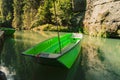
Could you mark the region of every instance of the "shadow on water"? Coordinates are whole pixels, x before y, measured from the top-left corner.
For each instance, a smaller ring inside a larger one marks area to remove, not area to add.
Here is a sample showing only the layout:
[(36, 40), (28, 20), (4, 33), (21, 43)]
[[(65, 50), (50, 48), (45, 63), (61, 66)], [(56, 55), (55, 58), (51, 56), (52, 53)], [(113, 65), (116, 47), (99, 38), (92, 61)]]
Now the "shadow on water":
[[(81, 78), (82, 73), (81, 68), (81, 63), (80, 65), (81, 61), (81, 51), (76, 61), (72, 67), (70, 68), (72, 69), (68, 69), (64, 67), (55, 66), (51, 66), (43, 65), (37, 63), (33, 63), (30, 58), (28, 60), (28, 57), (26, 57), (28, 62), (27, 63), (31, 61), (32, 64), (29, 64), (34, 67), (30, 68), (35, 70), (31, 72), (33, 74), (29, 74), (33, 76), (32, 77), (28, 79), (31, 80), (40, 80), (38, 79), (45, 80), (80, 80)], [(26, 74), (27, 77), (29, 75), (27, 74)], [(28, 69), (27, 71), (29, 71)], [(24, 76), (25, 78), (25, 74)], [(28, 66), (29, 68), (29, 65)], [(83, 77), (82, 78), (83, 80)]]
[(85, 80), (120, 80), (120, 67), (118, 66), (120, 66), (119, 62), (120, 64), (120, 40), (118, 39), (110, 39), (100, 38), (90, 37), (86, 36), (83, 40), (82, 45), (82, 65), (83, 73), (85, 77)]
[[(1, 53), (1, 57), (0, 62), (1, 60), (0, 70), (4, 72), (6, 75), (7, 79), (12, 80), (80, 80), (81, 76), (80, 63), (81, 59), (81, 55), (80, 54), (77, 60), (71, 69), (69, 69), (58, 67), (42, 65), (35, 62), (29, 57), (21, 55), (22, 52), (40, 42), (44, 40), (53, 36), (56, 36), (56, 33), (52, 33), (48, 32), (44, 33), (44, 35), (38, 34), (40, 33), (26, 31), (26, 32), (23, 33), (23, 31), (16, 31), (14, 37), (15, 38), (10, 38), (5, 41), (2, 52)], [(47, 33), (47, 36), (43, 36), (46, 35)], [(29, 33), (29, 37), (28, 35)], [(31, 35), (31, 39), (30, 37)]]

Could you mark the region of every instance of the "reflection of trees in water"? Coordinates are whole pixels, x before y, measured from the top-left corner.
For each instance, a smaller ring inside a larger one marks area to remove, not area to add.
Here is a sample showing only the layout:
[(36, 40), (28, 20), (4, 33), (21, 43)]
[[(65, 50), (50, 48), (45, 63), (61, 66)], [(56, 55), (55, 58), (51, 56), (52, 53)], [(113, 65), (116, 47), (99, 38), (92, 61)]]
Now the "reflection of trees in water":
[[(29, 77), (25, 78), (27, 79), (21, 79), (24, 78), (24, 77), (25, 74), (23, 73), (32, 74), (32, 70), (33, 71), (31, 67), (33, 66), (29, 65), (29, 68), (27, 68), (31, 70), (27, 70), (26, 68), (26, 64), (30, 64), (29, 63), (30, 62), (26, 63), (24, 60), (24, 57), (20, 54), (23, 52), (24, 48), (25, 48), (31, 45), (32, 44), (27, 44), (26, 46), (26, 43), (22, 42), (18, 42), (11, 38), (9, 39), (7, 39), (4, 46), (2, 53), (2, 57), (3, 65), (8, 68), (9, 71), (10, 69), (10, 75), (14, 69), (16, 73), (16, 76), (12, 76), (16, 79), (15, 80), (19, 79), (22, 80), (31, 80), (27, 78), (31, 78)], [(18, 37), (21, 39), (22, 41), (22, 37)], [(29, 72), (26, 72), (27, 71)]]
[[(30, 58), (26, 56), (21, 55), (22, 52), (31, 47), (37, 43), (46, 39), (46, 37), (41, 36), (38, 33), (32, 34), (30, 32), (28, 36), (24, 31), (25, 34), (17, 33), (15, 33), (14, 39), (11, 38), (5, 42), (1, 56), (2, 58), (2, 62), (3, 62), (2, 66), (5, 66), (10, 71), (10, 75), (14, 70), (16, 74), (17, 75), (11, 76), (16, 80), (40, 80), (38, 79), (45, 80), (64, 80), (66, 79), (73, 80), (74, 77), (76, 79), (74, 80), (78, 80), (80, 79), (81, 75), (81, 69), (80, 65), (78, 68), (80, 69), (76, 69), (77, 67), (70, 71), (63, 69), (54, 67), (46, 66), (41, 65), (35, 62)], [(120, 44), (119, 40), (116, 40), (99, 38), (85, 37), (82, 42), (82, 64), (83, 71), (85, 76), (85, 80), (118, 80), (120, 79), (119, 74), (120, 76), (120, 67), (119, 69), (120, 63), (119, 59), (120, 57)], [(55, 36), (51, 33), (46, 33), (50, 38), (50, 35)], [(72, 76), (75, 75), (75, 77)], [(76, 64), (79, 65), (81, 64)], [(79, 75), (80, 77), (78, 77)], [(29, 38), (30, 37), (32, 38)]]
[[(15, 41), (9, 40), (11, 38), (6, 38), (4, 44), (3, 49), (1, 53), (1, 66), (0, 66), (2, 71), (5, 72), (6, 76), (7, 74), (8, 79), (12, 79), (13, 74), (14, 76), (14, 71), (13, 67), (10, 66), (13, 65), (13, 63), (15, 59), (16, 55), (15, 57), (14, 51), (11, 50), (15, 48), (13, 48), (14, 42)], [(7, 53), (7, 54), (6, 55), (6, 53)], [(14, 54), (11, 54), (12, 53)], [(11, 56), (12, 56), (12, 57), (11, 58)]]
[(120, 44), (119, 40), (106, 39), (100, 38), (88, 37), (83, 40), (82, 49), (83, 47), (82, 52), (83, 56), (82, 57), (82, 67), (84, 72), (85, 78), (85, 80), (120, 80), (120, 67), (119, 69), (120, 63), (119, 65), (120, 61), (119, 62), (120, 54)]
[[(16, 73), (16, 75), (20, 75), (16, 77), (17, 76), (12, 76), (14, 77), (18, 79), (20, 78), (18, 77), (22, 77), (21, 78), (25, 75), (23, 74), (25, 70), (26, 71), (24, 68), (25, 68), (25, 63), (24, 65), (23, 57), (21, 55), (22, 51), (23, 53), (23, 48), (27, 47), (25, 46), (31, 46), (28, 44), (29, 45), (25, 45), (25, 43), (21, 43), (23, 42), (19, 43), (13, 39), (11, 38), (7, 38), (9, 39), (6, 39), (3, 49), (1, 56), (2, 60), (2, 65), (7, 68), (10, 72), (11, 75), (14, 70)], [(23, 76), (20, 76), (21, 74)], [(21, 39), (22, 41), (22, 36)], [(23, 80), (25, 80), (24, 78)], [(29, 72), (28, 73), (29, 75)]]
[(4, 44), (3, 37), (2, 39), (0, 35), (0, 55), (3, 48), (3, 42)]
[[(6, 63), (5, 66), (9, 66), (12, 62), (14, 62), (15, 59), (16, 61), (16, 56), (14, 50), (13, 51), (14, 47), (14, 41), (9, 39), (10, 38), (6, 39), (5, 44), (4, 42), (3, 50), (1, 56), (2, 54), (1, 58), (2, 56), (2, 61)], [(7, 59), (7, 60), (6, 61), (6, 59)]]
[[(7, 39), (4, 45), (2, 53), (2, 66), (6, 67), (9, 71), (9, 75), (10, 75), (14, 72), (15, 74), (12, 75), (12, 78), (15, 80), (41, 80), (39, 79), (44, 80), (65, 80), (67, 76), (68, 78), (69, 76), (70, 75), (75, 73), (71, 71), (71, 72), (63, 68), (55, 67), (53, 67), (41, 65), (35, 62), (30, 57), (21, 55), (22, 52), (31, 47), (37, 43), (39, 42), (37, 41), (41, 41), (46, 39), (47, 38), (39, 35), (41, 34), (35, 33), (36, 34), (32, 33), (34, 34), (29, 33), (29, 36), (25, 33), (26, 34), (22, 33), (23, 34), (19, 33), (15, 33), (14, 38), (15, 39), (11, 38)], [(49, 37), (48, 38), (53, 36), (57, 34), (47, 33)], [(49, 35), (53, 34), (52, 35), (52, 36)], [(40, 37), (40, 38), (37, 37), (41, 36)], [(72, 78), (70, 79), (72, 80)], [(29, 38), (30, 37), (32, 38)], [(74, 69), (73, 70), (74, 72)]]

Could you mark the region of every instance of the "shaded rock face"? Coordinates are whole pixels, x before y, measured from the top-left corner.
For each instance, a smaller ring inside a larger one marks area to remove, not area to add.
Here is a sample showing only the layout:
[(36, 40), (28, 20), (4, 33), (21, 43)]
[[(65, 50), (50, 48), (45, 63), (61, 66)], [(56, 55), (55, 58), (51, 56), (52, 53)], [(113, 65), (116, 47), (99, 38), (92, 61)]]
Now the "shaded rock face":
[(82, 28), (83, 24), (83, 21), (85, 13), (86, 7), (86, 0), (73, 0), (71, 1), (72, 5), (72, 7), (74, 14), (75, 12), (74, 17), (73, 15), (70, 21), (71, 23), (71, 30), (77, 32), (79, 32), (79, 30), (82, 31), (84, 30), (82, 30), (83, 26)]
[(80, 7), (80, 6), (83, 2), (84, 5), (85, 0), (75, 0), (75, 7), (73, 8), (77, 8), (73, 10), (75, 10), (84, 11), (80, 8), (82, 7), (86, 7), (86, 8), (85, 17), (83, 21), (84, 27), (84, 33), (94, 36), (110, 37), (114, 37), (115, 36), (120, 37), (120, 0), (86, 0), (86, 6), (85, 5)]
[(73, 11), (76, 12), (84, 12), (86, 7), (86, 0), (73, 0), (72, 4), (73, 2)]

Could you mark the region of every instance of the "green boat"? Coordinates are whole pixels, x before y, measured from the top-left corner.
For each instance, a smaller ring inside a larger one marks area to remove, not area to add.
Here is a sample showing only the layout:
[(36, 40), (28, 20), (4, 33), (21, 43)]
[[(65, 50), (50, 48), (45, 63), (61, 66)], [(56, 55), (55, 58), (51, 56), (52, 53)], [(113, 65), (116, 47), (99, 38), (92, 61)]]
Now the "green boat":
[(16, 29), (10, 28), (8, 28), (0, 27), (0, 30), (3, 31), (5, 32), (3, 33), (7, 36), (10, 36), (14, 34), (15, 30)]
[[(59, 37), (54, 37), (39, 43), (39, 44), (36, 45), (22, 53), (22, 54), (33, 57), (36, 59), (37, 59), (37, 61), (43, 64), (51, 65), (64, 66), (69, 69), (74, 63), (77, 58), (78, 54), (79, 56), (80, 50), (80, 41), (82, 37), (82, 34), (76, 33), (69, 33), (65, 34), (61, 36), (60, 37), (60, 44), (58, 38)], [(60, 47), (61, 45), (61, 49)]]

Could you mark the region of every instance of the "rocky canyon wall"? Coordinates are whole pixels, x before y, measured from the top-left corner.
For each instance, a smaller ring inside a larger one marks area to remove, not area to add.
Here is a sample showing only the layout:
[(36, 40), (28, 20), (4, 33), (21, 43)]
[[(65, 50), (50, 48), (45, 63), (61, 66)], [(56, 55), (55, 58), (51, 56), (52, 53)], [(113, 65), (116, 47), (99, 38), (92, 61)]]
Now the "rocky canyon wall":
[[(120, 0), (74, 0), (75, 7), (73, 8), (77, 8), (74, 10), (84, 11), (80, 9), (82, 8), (80, 7), (86, 7), (85, 10), (84, 18), (83, 22), (84, 26), (83, 31), (84, 29), (84, 33), (94, 36), (109, 37), (120, 37)], [(86, 2), (86, 4), (84, 4), (85, 6), (80, 5), (84, 2)]]

